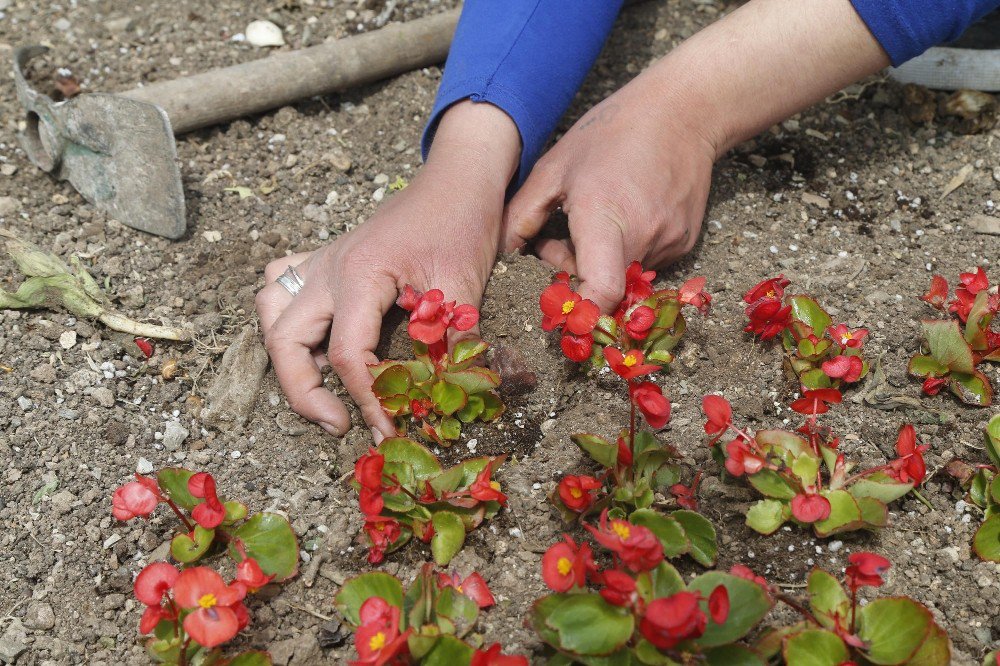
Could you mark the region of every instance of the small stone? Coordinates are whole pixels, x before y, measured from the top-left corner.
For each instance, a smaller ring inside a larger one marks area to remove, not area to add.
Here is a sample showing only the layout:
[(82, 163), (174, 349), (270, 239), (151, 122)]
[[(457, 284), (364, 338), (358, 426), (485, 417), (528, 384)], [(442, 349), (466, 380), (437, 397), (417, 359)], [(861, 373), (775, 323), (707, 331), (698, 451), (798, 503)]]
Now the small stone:
[(13, 197), (8, 196), (0, 197), (0, 217), (4, 217), (13, 215), (19, 210), (21, 205), (19, 200)]
[(839, 551), (844, 545), (843, 541), (837, 540), (830, 542), (828, 546), (828, 550), (832, 553)]
[(341, 149), (336, 149), (323, 156), (324, 161), (328, 162), (333, 168), (341, 172), (346, 172), (350, 170), (352, 166), (352, 161)]
[(54, 22), (53, 26), (56, 30), (63, 31), (68, 31), (72, 26), (70, 21), (64, 17), (59, 19)]
[(108, 549), (123, 539), (120, 534), (113, 534), (104, 541), (102, 545), (104, 549)]
[(246, 41), (256, 47), (265, 47), (284, 46), (285, 42), (281, 28), (269, 21), (263, 20), (256, 20), (247, 25), (245, 32)]
[(55, 368), (47, 363), (42, 363), (35, 367), (30, 373), (30, 377), (35, 380), (47, 384), (55, 382), (57, 378), (57, 376)]
[(130, 17), (122, 17), (105, 21), (104, 26), (111, 34), (120, 34), (130, 31), (134, 25), (134, 20)]
[(172, 420), (167, 423), (165, 429), (162, 442), (165, 449), (170, 450), (175, 450), (180, 447), (189, 435), (189, 431), (182, 426), (180, 422), (176, 420)]
[(18, 166), (14, 164), (5, 163), (5, 164), (0, 165), (0, 173), (4, 176), (11, 176), (15, 174), (18, 170)]
[(998, 182), (1000, 182), (1000, 166), (998, 166), (993, 168), (993, 179)]
[(30, 629), (47, 631), (52, 629), (55, 625), (55, 616), (51, 605), (41, 602), (36, 602), (31, 603), (27, 608), (24, 620), (24, 626)]
[(109, 408), (113, 407), (115, 404), (115, 397), (112, 391), (105, 387), (97, 387), (92, 390), (91, 394), (102, 407)]
[(373, 193), (372, 197), (375, 202), (381, 202), (385, 195), (386, 187), (380, 187)]
[(830, 201), (824, 197), (808, 192), (804, 192), (801, 197), (804, 204), (813, 205), (821, 209), (826, 209), (830, 207)]
[(376, 175), (373, 181), (375, 184), (380, 186), (388, 184), (389, 178), (387, 174), (383, 173), (378, 173), (380, 174)]
[(27, 634), (19, 618), (11, 618), (6, 630), (0, 637), (0, 662), (8, 664), (14, 664), (17, 659), (27, 648)]
[(557, 419), (551, 418), (541, 422), (540, 429), (543, 434), (548, 434), (557, 424)]
[(202, 233), (203, 238), (209, 243), (213, 243), (221, 241), (222, 235), (220, 231), (214, 230), (207, 230)]
[(59, 515), (64, 515), (70, 512), (72, 508), (72, 504), (76, 501), (77, 497), (67, 490), (63, 490), (52, 496), (50, 501), (51, 503), (52, 510)]
[(33, 407), (33, 403), (30, 399), (25, 396), (20, 396), (17, 400), (18, 405), (20, 406), (23, 411), (28, 411)]
[(152, 462), (142, 457), (140, 457), (137, 463), (136, 468), (136, 472), (140, 474), (149, 474), (153, 472), (154, 466)]
[(77, 339), (77, 331), (69, 330), (62, 333), (59, 338), (59, 343), (62, 348), (68, 350), (75, 346)]

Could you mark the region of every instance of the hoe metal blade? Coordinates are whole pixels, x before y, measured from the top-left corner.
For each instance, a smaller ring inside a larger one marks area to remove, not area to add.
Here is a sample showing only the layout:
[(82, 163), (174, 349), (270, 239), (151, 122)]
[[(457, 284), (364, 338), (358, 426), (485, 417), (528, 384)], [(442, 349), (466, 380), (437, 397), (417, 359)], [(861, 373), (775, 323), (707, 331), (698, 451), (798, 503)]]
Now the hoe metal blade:
[(18, 135), (22, 146), (35, 165), (63, 180), (67, 180), (90, 202), (127, 226), (172, 239), (180, 238), (186, 230), (185, 204), (173, 133), (166, 113), (156, 105), (107, 94), (90, 93), (59, 103), (33, 89), (22, 74), (29, 60), (46, 52), (46, 47), (30, 46), (16, 50), (14, 57), (14, 71), (18, 97), (28, 114), (26, 130)]

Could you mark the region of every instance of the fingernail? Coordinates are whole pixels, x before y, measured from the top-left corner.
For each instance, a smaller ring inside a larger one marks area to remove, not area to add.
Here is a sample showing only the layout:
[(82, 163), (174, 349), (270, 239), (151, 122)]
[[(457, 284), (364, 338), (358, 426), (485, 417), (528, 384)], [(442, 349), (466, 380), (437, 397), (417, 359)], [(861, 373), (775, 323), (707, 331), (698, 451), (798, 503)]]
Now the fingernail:
[(336, 436), (340, 436), (343, 434), (340, 429), (329, 423), (325, 422), (319, 422), (319, 425), (326, 431), (330, 434)]
[(384, 438), (383, 434), (376, 428), (372, 426), (371, 431), (374, 441), (376, 445), (380, 444)]

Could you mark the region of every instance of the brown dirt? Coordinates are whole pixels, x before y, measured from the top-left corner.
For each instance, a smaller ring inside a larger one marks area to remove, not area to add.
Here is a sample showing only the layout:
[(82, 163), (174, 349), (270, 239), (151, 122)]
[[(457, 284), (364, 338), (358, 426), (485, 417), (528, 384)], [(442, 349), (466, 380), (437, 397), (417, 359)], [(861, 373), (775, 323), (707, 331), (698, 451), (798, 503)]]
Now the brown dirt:
[[(338, 481), (370, 441), (364, 428), (336, 440), (292, 416), (271, 373), (247, 426), (217, 431), (202, 424), (193, 397), (203, 395), (230, 340), (253, 321), (253, 298), (269, 258), (316, 248), (373, 212), (376, 175), (411, 177), (419, 164), (418, 139), (440, 75), (436, 68), (183, 137), (178, 144), (190, 212), (188, 236), (172, 243), (123, 228), (29, 164), (13, 138), (21, 117), (6, 66), (0, 104), (0, 163), (17, 166), (16, 174), (0, 176), (0, 196), (15, 197), (18, 210), (1, 223), (63, 256), (80, 253), (123, 310), (155, 321), (192, 322), (200, 337), (194, 345), (161, 344), (147, 372), (126, 339), (60, 312), (0, 312), (0, 375), (0, 634), (16, 621), (26, 626), (28, 647), (18, 664), (139, 663), (144, 658), (134, 630), (140, 613), (130, 595), (132, 578), (168, 533), (169, 518), (124, 525), (111, 520), (109, 494), (145, 459), (157, 467), (180, 464), (215, 472), (225, 492), (259, 509), (288, 511), (307, 557), (326, 557), (311, 588), (298, 578), (269, 600), (254, 601), (246, 645), (272, 649), (281, 663), (344, 663), (352, 651), (337, 641), (332, 597), (342, 580), (367, 568), (356, 538), (360, 523), (351, 491)], [(871, 329), (870, 357), (881, 357), (893, 386), (914, 396), (919, 388), (904, 376), (905, 361), (917, 346), (917, 321), (931, 313), (918, 299), (934, 270), (950, 277), (1000, 255), (1000, 238), (970, 233), (965, 221), (974, 214), (995, 215), (998, 130), (964, 137), (947, 124), (914, 127), (901, 113), (899, 86), (874, 80), (773, 128), (717, 165), (704, 238), (691, 256), (662, 274), (668, 284), (703, 273), (716, 300), (710, 317), (693, 321), (672, 371), (664, 380), (676, 412), (665, 436), (683, 452), (687, 469), (705, 468), (702, 508), (720, 530), (721, 566), (743, 561), (776, 581), (796, 585), (815, 563), (840, 572), (851, 549), (872, 549), (891, 555), (895, 566), (883, 593), (912, 595), (932, 609), (954, 640), (956, 664), (971, 664), (1000, 638), (998, 568), (969, 557), (976, 517), (955, 507), (962, 494), (941, 474), (930, 478), (925, 492), (934, 510), (910, 499), (894, 506), (889, 530), (822, 541), (794, 529), (766, 539), (744, 528), (742, 514), (752, 496), (739, 484), (722, 483), (703, 443), (699, 405), (703, 393), (723, 390), (751, 428), (781, 426), (794, 387), (782, 376), (778, 351), (744, 337), (740, 293), (758, 280), (782, 270), (849, 324)], [(531, 601), (541, 594), (539, 555), (563, 530), (546, 497), (561, 474), (588, 468), (567, 437), (584, 429), (611, 436), (627, 415), (624, 397), (606, 377), (586, 378), (567, 365), (538, 325), (537, 298), (549, 272), (534, 258), (506, 257), (493, 274), (483, 312), (484, 337), (520, 348), (541, 379), (536, 391), (515, 401), (499, 426), (468, 431), (456, 451), (476, 437), (479, 452), (513, 450), (517, 458), (499, 474), (512, 499), (509, 511), (473, 535), (453, 566), (484, 573), (500, 602), (481, 622), (482, 634), (515, 650), (531, 651), (538, 643), (522, 623)], [(381, 0), (148, 2), (141, 11), (111, 0), (62, 6), (16, 0), (0, 12), (0, 58), (21, 43), (43, 41), (53, 45), (52, 65), (72, 68), (87, 90), (109, 91), (258, 57), (259, 51), (228, 39), (250, 20), (269, 16), (294, 29), (290, 46), (298, 46), (308, 26), (312, 42), (354, 32), (384, 8)], [(882, 464), (901, 421), (917, 418), (919, 433), (933, 445), (927, 461), (936, 473), (952, 456), (981, 462), (980, 431), (989, 416), (942, 397), (925, 401), (929, 415), (879, 411), (850, 402), (827, 419), (845, 440), (844, 449), (867, 464)], [(628, 9), (564, 125), (726, 8), (720, 1), (671, 0)], [(427, 553), (413, 546), (385, 563), (384, 570), (410, 578)], [(417, 0), (390, 17), (403, 20), (454, 5)], [(165, 450), (162, 437), (170, 420), (191, 431), (182, 445)], [(242, 200), (224, 187), (271, 183), (277, 190)], [(163, 382), (156, 371), (166, 359), (177, 359), (187, 378)], [(944, 186), (966, 163), (975, 166), (963, 187), (942, 199)], [(338, 147), (354, 163), (347, 173), (335, 171), (322, 157)], [(110, 32), (106, 21), (128, 15), (135, 23), (124, 31)], [(65, 351), (57, 339), (65, 330), (77, 331), (78, 344)], [(804, 191), (828, 198), (827, 209), (802, 202)], [(9, 286), (14, 267), (0, 259), (0, 285)], [(219, 231), (222, 240), (209, 243), (205, 231)]]

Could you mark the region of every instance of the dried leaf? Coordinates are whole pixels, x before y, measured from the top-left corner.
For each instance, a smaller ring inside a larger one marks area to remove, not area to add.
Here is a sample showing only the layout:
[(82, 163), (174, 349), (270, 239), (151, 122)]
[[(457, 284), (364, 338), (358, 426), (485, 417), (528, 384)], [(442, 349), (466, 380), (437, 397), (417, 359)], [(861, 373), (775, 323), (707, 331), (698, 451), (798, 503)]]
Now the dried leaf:
[(946, 197), (963, 185), (964, 185), (969, 176), (973, 171), (975, 167), (971, 164), (967, 164), (960, 169), (960, 170), (950, 181), (945, 188), (941, 196), (942, 199)]

